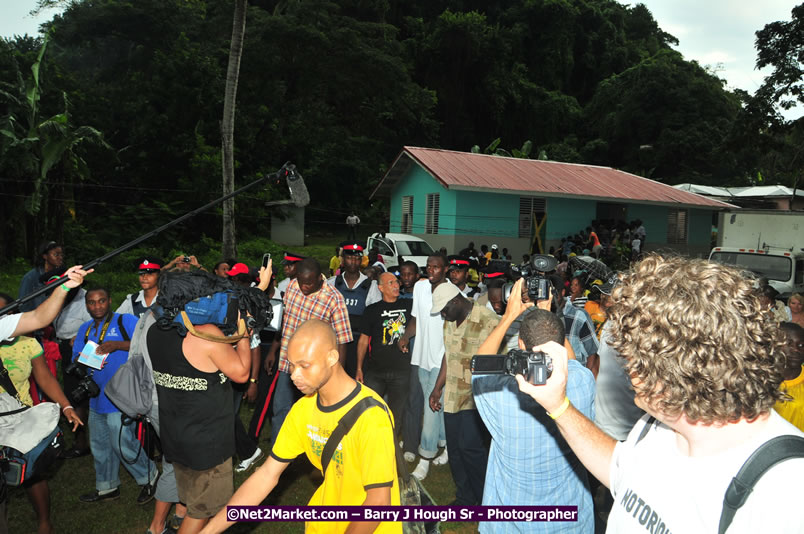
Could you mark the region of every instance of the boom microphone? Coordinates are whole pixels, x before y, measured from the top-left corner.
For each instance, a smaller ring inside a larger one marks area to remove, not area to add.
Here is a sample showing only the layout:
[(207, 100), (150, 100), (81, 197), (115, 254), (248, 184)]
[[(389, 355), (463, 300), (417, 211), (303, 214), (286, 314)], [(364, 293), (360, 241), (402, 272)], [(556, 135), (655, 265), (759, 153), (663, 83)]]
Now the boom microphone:
[[(294, 164), (288, 162), (275, 173), (263, 177), (226, 195), (177, 218), (156, 229), (151, 231), (92, 261), (83, 265), (83, 269), (87, 270), (93, 268), (148, 239), (155, 236), (161, 232), (246, 191), (250, 190), (271, 179), (286, 179), (292, 199), (267, 203), (266, 206), (273, 205), (293, 204), (300, 208), (309, 204), (310, 197), (301, 175), (297, 172)], [(70, 278), (63, 274), (58, 280), (0, 308), (0, 316), (6, 314), (42, 294), (49, 292), (58, 287)]]
[(304, 207), (310, 203), (310, 197), (302, 176), (298, 173), (294, 164), (287, 162), (277, 173), (286, 179), (293, 204), (298, 207)]

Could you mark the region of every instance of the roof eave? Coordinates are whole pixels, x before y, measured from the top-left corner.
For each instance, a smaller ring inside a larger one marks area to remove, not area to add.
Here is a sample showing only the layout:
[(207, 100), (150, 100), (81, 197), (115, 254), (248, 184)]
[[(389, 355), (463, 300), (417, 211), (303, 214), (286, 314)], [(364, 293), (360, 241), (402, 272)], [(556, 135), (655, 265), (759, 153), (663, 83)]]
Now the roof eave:
[(718, 205), (704, 204), (698, 204), (679, 202), (665, 202), (642, 199), (599, 196), (583, 195), (574, 194), (527, 190), (515, 190), (491, 188), (454, 185), (445, 188), (455, 190), (488, 193), (495, 193), (526, 196), (539, 196), (549, 198), (569, 198), (581, 200), (590, 200), (629, 203), (635, 203), (673, 207), (685, 207), (701, 209), (723, 210), (730, 209), (739, 209), (739, 207), (726, 202), (718, 201)]

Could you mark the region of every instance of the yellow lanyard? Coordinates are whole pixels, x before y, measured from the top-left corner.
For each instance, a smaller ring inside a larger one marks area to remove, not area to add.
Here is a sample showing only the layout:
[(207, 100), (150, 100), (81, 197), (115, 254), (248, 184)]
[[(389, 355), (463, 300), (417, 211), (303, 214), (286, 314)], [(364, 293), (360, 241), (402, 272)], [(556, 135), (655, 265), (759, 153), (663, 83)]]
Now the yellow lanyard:
[[(100, 336), (97, 342), (98, 346), (102, 344), (109, 325), (114, 314), (109, 314), (102, 329)], [(85, 336), (84, 343), (88, 342), (91, 327), (88, 327)], [(97, 327), (96, 330), (97, 333)]]

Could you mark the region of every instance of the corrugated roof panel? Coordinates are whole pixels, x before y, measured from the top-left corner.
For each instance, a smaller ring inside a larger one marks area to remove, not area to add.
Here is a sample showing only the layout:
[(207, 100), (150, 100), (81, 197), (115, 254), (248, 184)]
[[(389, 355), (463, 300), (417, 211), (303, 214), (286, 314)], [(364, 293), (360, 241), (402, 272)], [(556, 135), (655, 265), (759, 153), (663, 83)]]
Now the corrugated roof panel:
[(404, 147), (403, 152), (407, 153), (424, 167), (447, 188), (459, 187), (516, 191), (547, 194), (605, 198), (620, 200), (654, 202), (716, 208), (732, 208), (730, 204), (707, 198), (625, 172), (606, 167), (512, 158), (416, 147)]

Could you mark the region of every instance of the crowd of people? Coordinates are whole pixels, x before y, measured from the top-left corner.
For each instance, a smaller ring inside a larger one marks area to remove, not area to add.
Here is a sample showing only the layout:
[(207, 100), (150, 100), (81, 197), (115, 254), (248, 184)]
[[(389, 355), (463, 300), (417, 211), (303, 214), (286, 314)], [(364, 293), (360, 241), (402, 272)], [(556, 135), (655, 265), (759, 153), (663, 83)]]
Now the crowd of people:
[[(21, 280), (20, 298), (66, 275), (69, 281), (0, 318), (0, 355), (24, 405), (55, 401), (74, 434), (60, 456), (66, 460), (92, 454), (96, 487), (77, 498), (84, 504), (119, 498), (121, 463), (141, 488), (136, 504), (155, 503), (148, 534), (221, 532), (233, 524), (225, 515), (225, 505), (262, 503), (290, 463), (303, 453), (324, 476), (309, 505), (399, 505), (397, 456), (414, 465), (411, 476), (426, 481), (432, 465), (448, 465), (456, 490), (453, 505), (576, 505), (577, 522), (480, 522), (479, 532), (713, 532), (723, 527), (724, 494), (743, 464), (761, 445), (779, 436), (804, 437), (804, 298), (796, 293), (783, 303), (767, 284), (733, 268), (706, 261), (642, 253), (646, 232), (640, 220), (627, 224), (594, 221), (587, 229), (565, 239), (548, 255), (525, 256), (519, 265), (503, 247), (471, 244), (451, 256), (439, 251), (429, 256), (424, 267), (408, 261), (389, 269), (379, 254), (350, 239), (337, 247), (326, 272), (318, 260), (288, 251), (281, 256), (282, 276), (270, 260), (257, 269), (235, 260), (222, 260), (202, 276), (217, 277), (270, 299), (274, 321), (252, 326), (259, 313), (246, 298), (238, 333), (224, 332), (221, 324), (198, 324), (188, 332), (159, 326), (160, 294), (184, 273), (208, 270), (193, 256), (181, 255), (166, 263), (155, 257), (140, 258), (133, 267), (141, 289), (115, 304), (107, 288), (84, 283), (81, 266), (65, 269), (63, 248), (55, 242), (42, 243), (40, 263)], [(798, 500), (794, 489), (804, 470), (804, 458), (786, 459), (761, 477), (743, 507), (731, 511), (731, 532), (802, 532), (801, 522), (785, 512)], [(126, 361), (142, 357), (153, 380), (152, 405), (145, 419), (161, 439), (161, 467), (140, 450), (136, 427), (105, 394), (105, 386)], [(308, 532), (402, 532), (401, 522), (307, 522)], [(39, 534), (52, 532), (47, 481), (39, 475), (24, 484), (37, 515)], [(472, 373), (475, 355), (494, 355), (518, 372)], [(625, 246), (633, 263), (619, 273), (598, 267), (615, 256)], [(237, 413), (243, 399), (256, 404), (247, 430)], [(270, 426), (270, 450), (262, 451), (257, 442), (266, 424)], [(233, 473), (255, 469), (235, 492)], [(549, 369), (545, 383), (534, 384), (539, 364)], [(15, 432), (0, 424), (0, 439)]]

